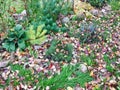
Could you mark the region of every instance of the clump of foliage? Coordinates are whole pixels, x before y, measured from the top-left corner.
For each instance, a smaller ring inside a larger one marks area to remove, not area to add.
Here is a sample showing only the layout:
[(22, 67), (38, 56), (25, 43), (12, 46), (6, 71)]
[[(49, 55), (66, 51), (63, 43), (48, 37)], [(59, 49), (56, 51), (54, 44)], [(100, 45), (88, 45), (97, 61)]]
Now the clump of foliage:
[[(26, 83), (29, 84), (27, 83), (31, 84), (29, 83), (33, 84), (34, 82), (34, 77), (32, 73), (29, 69), (24, 68), (22, 65), (17, 64), (13, 65), (12, 63), (11, 67), (11, 71), (15, 72), (17, 69), (19, 71), (18, 75), (19, 77), (23, 77), (25, 79), (21, 80), (24, 82), (22, 83)], [(12, 80), (13, 78), (13, 85), (16, 86), (20, 84), (21, 83), (17, 81), (17, 77), (13, 77)]]
[(63, 14), (68, 14), (71, 10), (71, 5), (67, 2), (66, 2), (63, 0), (40, 0), (42, 1), (36, 0), (32, 0), (30, 1), (26, 4), (27, 6), (27, 11), (29, 19), (29, 22), (35, 23), (37, 22), (38, 24), (41, 20), (44, 24), (45, 22), (45, 27), (43, 27), (49, 31), (47, 32), (53, 31), (51, 32), (66, 31), (66, 29), (64, 25), (61, 27), (58, 26), (56, 22), (57, 18), (58, 20), (58, 15), (62, 13)]
[(48, 30), (55, 32), (61, 31), (65, 31), (67, 29), (64, 27), (58, 27), (57, 23), (56, 22), (57, 19), (59, 14), (61, 13), (64, 14), (68, 14), (70, 10), (70, 8), (69, 3), (67, 6), (67, 4), (64, 0), (58, 1), (60, 0), (44, 0), (43, 2), (42, 0), (43, 7), (41, 7), (45, 10), (42, 11), (42, 16), (41, 20), (45, 23), (46, 27), (44, 27)]
[(26, 38), (28, 39), (28, 43), (31, 45), (35, 45), (36, 44), (40, 45), (45, 39), (46, 41), (46, 35), (45, 35), (47, 31), (48, 30), (43, 29), (44, 25), (45, 24), (42, 24), (36, 27), (38, 28), (36, 29), (35, 30), (33, 25), (31, 25), (29, 30), (26, 31)]
[(98, 8), (103, 6), (106, 2), (108, 0), (90, 0), (88, 1), (92, 6), (97, 7), (98, 7)]
[(118, 0), (111, 0), (110, 4), (113, 11), (114, 10), (120, 10), (120, 1)]
[[(28, 69), (22, 65), (16, 64), (12, 64), (10, 65), (11, 71), (11, 73), (15, 73), (17, 74), (13, 77), (7, 79), (9, 80), (6, 80), (6, 85), (9, 85), (11, 79), (13, 86), (17, 87), (16, 86), (20, 85), (20, 83), (30, 85), (35, 86), (35, 89), (44, 89), (48, 86), (49, 86), (51, 90), (56, 90), (62, 88), (64, 89), (68, 87), (68, 86), (73, 87), (77, 86), (76, 85), (76, 84), (80, 84), (80, 86), (84, 87), (86, 82), (88, 82), (92, 80), (92, 78), (88, 72), (84, 73), (80, 72), (79, 68), (80, 66), (80, 64), (76, 64), (75, 66), (69, 65), (62, 67), (61, 73), (59, 75), (57, 74), (53, 75), (55, 76), (49, 79), (47, 78), (46, 77), (41, 71), (37, 76), (35, 75), (34, 77), (34, 73), (29, 69)], [(17, 78), (19, 77), (23, 78), (22, 80)], [(37, 83), (34, 81), (38, 80), (38, 83)], [(5, 86), (0, 85), (3, 87)], [(84, 78), (84, 82), (83, 80)]]
[(96, 58), (93, 52), (88, 56), (84, 54), (80, 55), (80, 60), (90, 66), (92, 66), (96, 64), (95, 58)]
[(18, 47), (23, 50), (24, 48), (25, 50), (26, 44), (26, 37), (25, 30), (23, 30), (21, 25), (18, 24), (18, 26), (17, 24), (13, 30), (9, 30), (8, 33), (7, 37), (4, 39), (3, 47), (8, 51), (11, 52), (11, 51), (15, 51)]
[(90, 23), (85, 22), (81, 23), (79, 30), (76, 35), (75, 37), (78, 37), (81, 43), (92, 43), (98, 41), (98, 33), (96, 29), (97, 27), (94, 23)]
[[(51, 90), (56, 90), (61, 88), (64, 89), (68, 87), (69, 86), (74, 87), (77, 85), (75, 84), (80, 84), (80, 86), (84, 87), (86, 82), (88, 82), (92, 80), (92, 76), (91, 78), (88, 72), (84, 73), (80, 72), (78, 66), (79, 68), (79, 64), (78, 64), (74, 66), (69, 65), (64, 67), (63, 66), (61, 73), (59, 75), (55, 75), (55, 76), (49, 79), (45, 79), (39, 78), (39, 82), (37, 86), (41, 88), (41, 89), (45, 89), (47, 86), (51, 86), (50, 87)], [(72, 79), (69, 79), (70, 78)]]
[(63, 61), (70, 62), (72, 58), (73, 46), (70, 44), (65, 44), (67, 45), (62, 44), (62, 41), (57, 40), (53, 40), (51, 43), (51, 45), (46, 52), (46, 57), (55, 61)]
[(11, 16), (8, 11), (10, 10), (10, 5), (11, 5), (10, 1), (6, 0), (0, 0), (0, 31), (3, 31), (1, 32), (5, 31), (10, 27), (14, 25), (14, 21), (12, 17)]
[(104, 61), (107, 63), (106, 68), (109, 72), (113, 72), (112, 73), (116, 71), (115, 68), (112, 67), (112, 62), (115, 62), (116, 61), (116, 57), (115, 59), (110, 59), (108, 55), (107, 54), (103, 56)]
[(112, 35), (110, 31), (108, 30), (106, 30), (102, 32), (101, 31), (100, 36), (101, 36), (103, 41), (108, 42), (112, 39)]
[(22, 25), (18, 25), (20, 24), (16, 25), (16, 26), (13, 30), (9, 30), (7, 36), (4, 40), (3, 43), (4, 41), (3, 45), (3, 49), (4, 47), (7, 51), (11, 52), (12, 51), (16, 51), (18, 47), (20, 50), (23, 50), (27, 47), (31, 45), (40, 44), (38, 45), (42, 44), (43, 41), (46, 40), (46, 36), (45, 35), (47, 31), (48, 30), (43, 30), (43, 26), (45, 25), (40, 24), (42, 25), (37, 26), (37, 30), (36, 28), (35, 30), (33, 25), (30, 26), (30, 29), (25, 31), (24, 29), (23, 31)]

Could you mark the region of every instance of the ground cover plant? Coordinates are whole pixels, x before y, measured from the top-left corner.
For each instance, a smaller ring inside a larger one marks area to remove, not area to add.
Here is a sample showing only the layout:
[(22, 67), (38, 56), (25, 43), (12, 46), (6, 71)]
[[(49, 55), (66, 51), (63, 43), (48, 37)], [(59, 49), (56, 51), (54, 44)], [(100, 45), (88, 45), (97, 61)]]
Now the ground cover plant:
[(120, 17), (119, 8), (120, 0), (4, 0), (0, 0), (0, 11), (0, 90), (119, 90), (120, 88), (120, 22)]

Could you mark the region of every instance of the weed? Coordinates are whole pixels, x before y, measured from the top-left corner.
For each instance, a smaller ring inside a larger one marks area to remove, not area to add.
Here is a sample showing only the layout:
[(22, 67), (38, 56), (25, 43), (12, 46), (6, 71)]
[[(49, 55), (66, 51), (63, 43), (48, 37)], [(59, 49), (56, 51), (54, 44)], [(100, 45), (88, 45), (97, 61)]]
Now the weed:
[(115, 10), (120, 10), (120, 1), (118, 0), (111, 0), (109, 4), (111, 5), (112, 9), (112, 10), (117, 11)]
[(106, 68), (109, 72), (113, 72), (112, 73), (116, 71), (115, 68), (112, 67), (111, 64), (113, 62), (117, 59), (116, 58), (111, 60), (108, 55), (104, 55), (104, 57), (103, 57), (106, 63), (107, 63)]
[(96, 29), (97, 29), (97, 28), (96, 24), (92, 23), (90, 23), (84, 22), (80, 24), (80, 26), (79, 30), (76, 34), (75, 37), (79, 38), (79, 41), (82, 43), (92, 43), (100, 41), (99, 40), (98, 35), (99, 37), (99, 35)]
[(63, 61), (70, 62), (72, 58), (72, 56), (73, 46), (70, 44), (65, 44), (67, 45), (62, 44), (62, 42), (58, 40), (53, 40), (51, 43), (51, 45), (46, 52), (46, 57), (50, 59), (52, 59), (56, 61)]
[[(24, 78), (22, 82), (25, 83), (29, 83), (30, 81), (31, 84), (34, 83), (33, 79), (34, 77), (32, 73), (29, 69), (24, 68), (22, 65), (17, 64), (13, 65), (12, 63), (11, 68), (11, 69), (14, 73), (16, 70), (19, 72), (18, 75), (19, 77), (23, 77)], [(20, 82), (19, 80), (18, 84), (15, 78), (15, 77), (11, 78), (14, 80), (14, 85), (18, 85)]]
[[(39, 86), (37, 87), (41, 86), (41, 89), (45, 89), (47, 86), (51, 86), (50, 87), (51, 90), (56, 90), (60, 88), (65, 88), (69, 86), (73, 87), (77, 84), (79, 84), (83, 87), (85, 86), (83, 85), (87, 82), (92, 80), (92, 79), (89, 75), (89, 73), (80, 73), (82, 72), (78, 71), (79, 63), (78, 65), (72, 66), (70, 65), (63, 67), (62, 71), (59, 75), (55, 75), (55, 76), (49, 79), (43, 79), (41, 80), (40, 78), (39, 83), (37, 86)], [(73, 73), (75, 77), (72, 77)], [(69, 79), (70, 78), (72, 79)]]
[(89, 0), (88, 2), (93, 6), (98, 7), (98, 8), (103, 6), (106, 2), (107, 1), (109, 0)]
[(13, 19), (9, 13), (8, 11), (10, 10), (10, 5), (11, 5), (10, 1), (6, 0), (2, 1), (4, 0), (0, 0), (0, 31), (3, 32), (7, 31), (7, 29), (8, 29), (14, 25), (15, 24)]
[(87, 63), (87, 65), (92, 66), (96, 64), (95, 60), (94, 62), (95, 57), (94, 54), (92, 54), (89, 56), (87, 56), (83, 54), (83, 55), (80, 56), (80, 60), (84, 62), (85, 63)]

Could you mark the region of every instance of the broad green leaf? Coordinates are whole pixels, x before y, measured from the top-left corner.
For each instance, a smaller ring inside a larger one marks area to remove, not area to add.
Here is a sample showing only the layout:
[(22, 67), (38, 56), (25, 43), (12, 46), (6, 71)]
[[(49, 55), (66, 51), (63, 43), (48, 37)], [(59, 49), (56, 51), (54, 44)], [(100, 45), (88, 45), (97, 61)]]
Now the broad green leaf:
[(18, 45), (20, 49), (25, 49), (26, 45), (25, 46), (25, 41), (20, 40), (19, 42), (18, 40)]
[(17, 31), (22, 30), (22, 25), (18, 24), (19, 25), (15, 25), (17, 26), (13, 29)]
[(24, 31), (22, 29), (20, 32), (19, 30), (18, 37), (18, 38), (22, 38), (21, 37), (24, 33)]
[(11, 42), (10, 45), (9, 49), (10, 47), (10, 51), (15, 51), (16, 47), (15, 49), (15, 43)]
[(9, 41), (12, 41), (16, 38), (8, 38)]
[(7, 50), (9, 50), (9, 43), (4, 43), (2, 44), (3, 48), (5, 48)]

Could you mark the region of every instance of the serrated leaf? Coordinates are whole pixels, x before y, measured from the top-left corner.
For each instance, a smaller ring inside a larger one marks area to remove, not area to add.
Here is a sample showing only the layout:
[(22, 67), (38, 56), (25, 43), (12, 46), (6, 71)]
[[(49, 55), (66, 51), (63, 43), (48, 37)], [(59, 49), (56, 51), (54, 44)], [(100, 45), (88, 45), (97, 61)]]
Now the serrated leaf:
[(44, 36), (38, 39), (32, 40), (29, 42), (33, 45), (36, 44), (40, 45), (41, 44), (45, 41), (46, 37), (47, 36)]
[(35, 30), (33, 30), (33, 25), (32, 27), (31, 25), (30, 30), (26, 31), (26, 37), (29, 39), (35, 39), (36, 38), (35, 35)]
[(47, 32), (47, 30), (43, 30), (39, 36), (40, 37), (46, 34)]
[(38, 38), (41, 33), (44, 26), (44, 24), (38, 26), (36, 35)]

